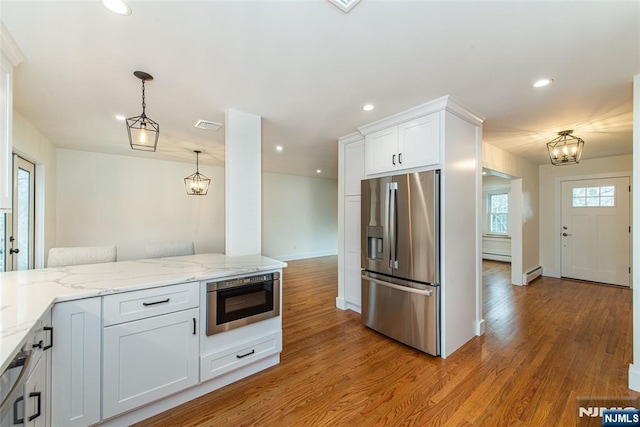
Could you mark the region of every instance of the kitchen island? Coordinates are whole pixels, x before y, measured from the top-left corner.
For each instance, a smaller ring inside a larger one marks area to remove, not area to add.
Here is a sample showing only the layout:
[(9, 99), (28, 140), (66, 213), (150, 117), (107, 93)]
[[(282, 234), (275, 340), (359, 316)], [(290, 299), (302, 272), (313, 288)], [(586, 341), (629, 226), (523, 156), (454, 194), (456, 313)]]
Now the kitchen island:
[[(99, 300), (98, 307), (109, 298), (113, 300), (117, 294), (141, 292), (153, 293), (152, 289), (161, 288), (161, 292), (172, 288), (179, 289), (179, 285), (196, 291), (189, 308), (197, 313), (193, 316), (193, 334), (199, 341), (195, 347), (202, 349), (207, 345), (203, 326), (196, 327), (196, 317), (199, 325), (204, 325), (206, 306), (205, 298), (207, 281), (271, 272), (279, 272), (287, 263), (257, 255), (228, 257), (222, 254), (201, 254), (197, 255), (63, 267), (4, 273), (0, 274), (0, 373), (4, 372), (14, 356), (25, 344), (29, 337), (41, 327), (43, 315), (49, 315), (56, 304), (60, 306)], [(245, 341), (251, 346), (251, 333), (263, 334), (254, 324), (220, 334), (226, 340), (224, 345)], [(267, 324), (270, 335), (281, 333), (281, 316), (258, 323)], [(54, 352), (63, 344), (64, 332), (52, 339)], [(279, 358), (281, 335), (275, 339), (276, 345), (271, 350)], [(101, 348), (103, 363), (109, 359), (108, 348)], [(103, 328), (98, 333), (92, 335), (91, 341), (100, 342)], [(110, 326), (106, 319), (97, 321), (105, 329)], [(98, 308), (96, 317), (107, 316)], [(230, 378), (220, 383), (219, 386), (234, 380)], [(101, 420), (109, 418), (103, 413)], [(53, 388), (54, 392), (56, 387), (54, 375)], [(205, 357), (199, 352), (198, 357)], [(56, 321), (54, 316), (54, 331)]]

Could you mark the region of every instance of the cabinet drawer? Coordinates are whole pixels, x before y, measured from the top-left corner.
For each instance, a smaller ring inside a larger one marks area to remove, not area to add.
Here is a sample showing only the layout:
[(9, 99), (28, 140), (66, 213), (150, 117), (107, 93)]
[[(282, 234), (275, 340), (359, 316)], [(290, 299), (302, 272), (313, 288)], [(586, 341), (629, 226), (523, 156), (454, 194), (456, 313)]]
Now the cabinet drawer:
[(268, 356), (281, 352), (282, 348), (282, 332), (280, 331), (225, 349), (219, 352), (201, 356), (200, 380), (205, 381), (227, 373), (256, 362)]
[(186, 283), (184, 284), (174, 285), (131, 292), (120, 293), (103, 297), (103, 325), (107, 326), (179, 311), (199, 306), (199, 283)]

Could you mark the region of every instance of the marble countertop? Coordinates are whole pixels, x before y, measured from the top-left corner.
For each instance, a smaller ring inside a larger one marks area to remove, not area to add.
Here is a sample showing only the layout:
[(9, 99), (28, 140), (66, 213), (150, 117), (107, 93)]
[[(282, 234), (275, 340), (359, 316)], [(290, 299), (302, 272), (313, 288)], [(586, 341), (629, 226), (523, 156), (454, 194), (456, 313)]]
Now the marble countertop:
[(181, 283), (200, 281), (277, 269), (286, 267), (286, 263), (257, 255), (241, 256), (226, 256), (222, 254), (198, 254), (198, 255), (128, 261), (0, 273), (0, 373), (2, 373), (31, 331), (35, 324), (55, 303), (91, 297)]

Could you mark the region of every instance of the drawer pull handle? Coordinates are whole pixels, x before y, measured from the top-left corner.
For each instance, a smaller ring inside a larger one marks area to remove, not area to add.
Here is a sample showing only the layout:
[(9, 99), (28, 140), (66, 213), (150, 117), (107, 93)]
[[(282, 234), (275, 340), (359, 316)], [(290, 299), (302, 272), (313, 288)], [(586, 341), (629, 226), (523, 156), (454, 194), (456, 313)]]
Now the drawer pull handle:
[(18, 418), (18, 405), (19, 403), (24, 401), (24, 397), (20, 396), (14, 401), (13, 408), (13, 424), (15, 425), (20, 424), (24, 424), (24, 418)]
[(167, 299), (153, 302), (143, 302), (143, 306), (150, 306), (158, 304), (167, 303), (170, 301), (170, 298), (165, 298)]
[(28, 418), (28, 421), (32, 421), (37, 418), (41, 415), (41, 392), (31, 392), (28, 397), (36, 397), (37, 401), (37, 409), (36, 413)]
[(43, 329), (46, 331), (50, 331), (50, 344), (43, 347), (43, 350), (47, 350), (53, 347), (54, 339), (54, 328), (49, 326), (45, 326)]
[(250, 352), (243, 355), (237, 355), (235, 356), (239, 359), (249, 356), (253, 354), (255, 354), (255, 349)]

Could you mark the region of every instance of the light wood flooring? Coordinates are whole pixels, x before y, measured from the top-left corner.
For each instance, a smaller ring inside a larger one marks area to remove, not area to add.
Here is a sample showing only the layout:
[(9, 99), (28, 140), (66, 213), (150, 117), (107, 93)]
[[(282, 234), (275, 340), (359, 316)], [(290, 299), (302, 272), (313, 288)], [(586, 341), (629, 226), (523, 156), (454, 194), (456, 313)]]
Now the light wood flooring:
[(486, 260), (483, 272), (485, 335), (473, 339), (447, 359), (432, 357), (391, 340), (361, 325), (358, 313), (336, 309), (337, 261), (336, 256), (290, 262), (284, 272), (283, 291), (283, 351), (279, 365), (187, 403), (143, 422), (139, 426), (458, 426), (576, 426), (576, 396), (640, 396), (627, 388), (627, 371), (631, 358), (631, 293), (629, 289), (542, 277), (524, 288), (510, 285), (510, 265)]

